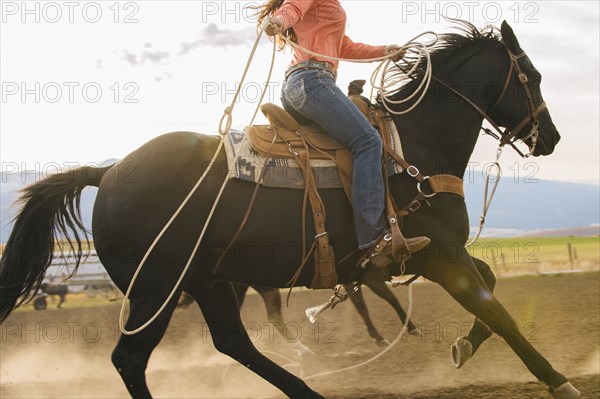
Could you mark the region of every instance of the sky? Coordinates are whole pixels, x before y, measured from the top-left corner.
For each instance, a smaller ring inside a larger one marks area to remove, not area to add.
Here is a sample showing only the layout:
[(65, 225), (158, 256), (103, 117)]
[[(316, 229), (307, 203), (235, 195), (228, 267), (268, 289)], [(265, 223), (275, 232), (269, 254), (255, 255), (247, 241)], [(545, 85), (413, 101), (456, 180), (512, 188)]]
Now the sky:
[[(231, 101), (256, 37), (255, 23), (252, 13), (245, 6), (260, 3), (229, 1), (65, 1), (45, 2), (0, 1), (0, 161), (5, 174), (32, 168), (51, 173), (78, 165), (99, 163), (107, 159), (121, 158), (152, 138), (164, 133), (181, 130), (215, 134), (224, 109)], [(507, 148), (500, 159), (505, 173), (516, 179), (531, 177), (553, 180), (599, 182), (599, 48), (599, 2), (554, 1), (498, 2), (461, 1), (439, 2), (341, 0), (348, 17), (347, 34), (355, 41), (373, 44), (402, 44), (423, 31), (448, 32), (453, 28), (441, 15), (466, 19), (480, 27), (490, 23), (499, 27), (503, 19), (512, 26), (523, 48), (543, 76), (542, 92), (562, 139), (551, 156), (524, 160)], [(264, 37), (254, 58), (246, 81), (233, 113), (233, 127), (242, 128), (249, 123), (268, 72), (272, 47)], [(337, 83), (344, 91), (351, 79), (368, 79), (377, 64), (341, 63)], [(283, 75), (291, 56), (288, 52), (277, 52), (271, 84), (267, 90), (266, 101), (278, 103)], [(477, 169), (494, 160), (497, 142), (489, 137), (480, 137), (470, 167)]]

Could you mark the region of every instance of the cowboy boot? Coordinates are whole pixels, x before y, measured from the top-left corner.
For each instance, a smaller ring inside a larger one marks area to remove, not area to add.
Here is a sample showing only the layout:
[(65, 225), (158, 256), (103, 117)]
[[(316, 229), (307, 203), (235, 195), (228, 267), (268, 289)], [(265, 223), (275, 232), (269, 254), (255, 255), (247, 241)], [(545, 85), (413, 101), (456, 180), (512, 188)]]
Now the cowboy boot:
[[(379, 242), (374, 245), (370, 252), (365, 258), (366, 263), (371, 263), (376, 266), (382, 268), (388, 266), (394, 262), (392, 255), (392, 234), (388, 230), (379, 241)], [(409, 259), (411, 254), (419, 251), (426, 247), (431, 241), (428, 237), (422, 236), (419, 237), (407, 238), (405, 240), (409, 255), (399, 261), (405, 261)]]

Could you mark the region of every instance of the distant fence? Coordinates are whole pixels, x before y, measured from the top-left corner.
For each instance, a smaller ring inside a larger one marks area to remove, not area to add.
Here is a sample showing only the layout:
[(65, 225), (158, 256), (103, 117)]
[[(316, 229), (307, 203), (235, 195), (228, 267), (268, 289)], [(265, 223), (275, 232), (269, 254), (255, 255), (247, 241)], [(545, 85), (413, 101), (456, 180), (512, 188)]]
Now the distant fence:
[(52, 284), (64, 284), (69, 286), (69, 293), (83, 292), (91, 296), (101, 294), (105, 296), (111, 294), (120, 295), (120, 293), (94, 252), (80, 264), (77, 274), (69, 277), (75, 265), (75, 257), (57, 258), (49, 268), (44, 280), (45, 283)]
[(475, 246), (467, 249), (472, 256), (483, 260), (491, 266), (497, 276), (508, 276), (528, 274), (543, 274), (560, 272), (593, 271), (600, 271), (600, 237), (521, 237), (497, 239), (489, 238), (480, 239)]

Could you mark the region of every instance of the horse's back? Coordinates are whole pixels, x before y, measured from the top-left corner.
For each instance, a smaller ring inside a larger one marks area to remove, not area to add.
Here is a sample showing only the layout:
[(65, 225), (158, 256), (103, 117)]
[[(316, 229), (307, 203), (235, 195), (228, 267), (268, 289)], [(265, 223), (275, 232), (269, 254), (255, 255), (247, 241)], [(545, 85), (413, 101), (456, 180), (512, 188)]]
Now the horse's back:
[[(187, 132), (175, 132), (159, 136), (143, 145), (112, 166), (102, 178), (94, 206), (92, 228), (97, 252), (103, 264), (117, 285), (130, 274), (133, 266), (138, 264), (149, 245), (155, 238), (207, 168), (218, 146), (219, 137)], [(189, 220), (195, 220), (195, 227), (201, 222), (216, 193), (227, 173), (226, 157), (222, 151), (201, 188), (176, 222), (173, 231), (186, 231)], [(124, 267), (127, 271), (126, 275), (117, 277), (114, 271)], [(182, 244), (189, 237), (182, 236)], [(171, 243), (175, 240), (171, 239), (166, 243)]]
[(217, 147), (219, 141), (219, 137), (190, 132), (172, 132), (157, 137), (144, 144), (113, 165), (113, 166), (104, 176), (100, 189), (108, 184), (115, 183), (119, 184), (137, 182), (144, 179), (155, 179), (163, 177), (171, 177), (174, 173), (178, 173), (187, 168), (194, 170), (211, 159)]

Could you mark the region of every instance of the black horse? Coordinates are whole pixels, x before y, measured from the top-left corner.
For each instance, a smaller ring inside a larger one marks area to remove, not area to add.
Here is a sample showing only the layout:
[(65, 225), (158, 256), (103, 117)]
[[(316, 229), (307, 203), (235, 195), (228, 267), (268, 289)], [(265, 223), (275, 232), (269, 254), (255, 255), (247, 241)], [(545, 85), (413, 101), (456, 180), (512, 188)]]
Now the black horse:
[[(99, 186), (93, 214), (93, 237), (98, 255), (115, 284), (124, 292), (146, 250), (203, 172), (216, 149), (219, 138), (180, 131), (153, 139), (112, 167), (98, 168), (85, 167), (41, 181), (25, 189), (22, 206), (3, 255), (0, 273), (0, 321), (6, 318), (10, 312), (37, 289), (53, 256), (53, 242), (64, 236), (76, 237), (75, 251), (82, 254), (77, 227), (82, 225), (77, 210), (79, 196), (86, 185)], [(547, 109), (539, 110), (543, 101), (540, 89), (541, 76), (521, 48), (511, 28), (503, 22), (500, 39), (492, 30), (480, 31), (465, 23), (466, 34), (442, 35), (431, 57), (435, 78), (422, 102), (409, 114), (392, 117), (402, 135), (407, 162), (418, 167), (423, 175), (450, 174), (462, 178), (479, 134), (484, 116), (441, 82), (451, 86), (490, 115), (499, 126), (523, 126), (513, 138), (522, 138), (535, 156), (551, 154), (560, 137)], [(235, 180), (229, 183), (181, 288), (196, 299), (209, 326), (215, 347), (240, 362), (293, 398), (321, 398), (300, 379), (266, 358), (253, 346), (241, 322), (237, 300), (230, 281), (283, 288), (296, 271), (299, 261), (297, 254), (302, 245), (300, 212), (303, 202), (302, 190), (261, 188), (245, 228), (215, 274), (214, 266), (241, 223), (255, 185)], [(492, 293), (493, 281), (476, 267), (464, 246), (470, 229), (463, 197), (444, 192), (429, 199), (430, 204), (406, 216), (404, 229), (406, 236), (430, 236), (432, 243), (406, 263), (406, 273), (419, 274), (441, 285), (460, 305), (477, 317), (468, 340), (474, 351), (493, 332), (502, 336), (536, 378), (547, 384), (555, 397), (575, 398), (580, 395), (520, 333), (516, 323)], [(159, 308), (174, 285), (206, 219), (228, 169), (224, 153), (220, 154), (207, 179), (160, 241), (141, 272), (130, 295), (130, 313), (125, 327), (130, 331), (147, 321)], [(121, 336), (111, 358), (132, 397), (151, 397), (144, 377), (148, 358), (164, 334), (177, 301), (177, 294), (155, 321), (139, 334)], [(351, 207), (342, 190), (330, 189), (321, 192), (328, 214), (328, 232), (339, 260), (339, 282), (348, 283), (355, 279), (358, 259)], [(398, 204), (408, 204), (417, 193), (415, 181), (405, 173), (389, 178), (389, 187)], [(314, 268), (308, 263), (296, 282), (300, 285), (310, 285)], [(307, 234), (314, 236), (311, 220), (307, 219)], [(511, 69), (521, 69), (521, 79)], [(390, 272), (400, 273), (396, 265)]]
[(51, 296), (55, 295), (59, 296), (59, 303), (57, 304), (57, 308), (61, 308), (66, 299), (66, 295), (68, 294), (68, 285), (62, 284), (57, 285), (53, 284), (44, 283), (40, 285), (40, 290), (45, 294)]

